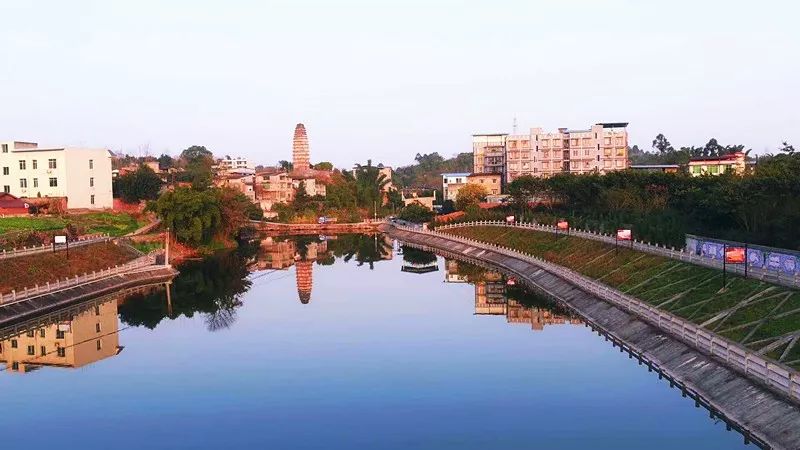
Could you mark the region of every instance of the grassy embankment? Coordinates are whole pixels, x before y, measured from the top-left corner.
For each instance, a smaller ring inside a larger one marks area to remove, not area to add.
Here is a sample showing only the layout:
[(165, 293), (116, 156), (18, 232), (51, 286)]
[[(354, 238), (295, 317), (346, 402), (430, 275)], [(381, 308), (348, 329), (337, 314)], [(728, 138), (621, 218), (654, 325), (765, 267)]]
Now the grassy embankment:
[(133, 260), (137, 255), (129, 248), (109, 242), (73, 248), (69, 250), (69, 260), (65, 251), (61, 250), (55, 253), (50, 252), (2, 260), (2, 270), (0, 270), (0, 292), (7, 293), (14, 289), (19, 290), (25, 287), (32, 287), (36, 284), (40, 285), (53, 281), (104, 269)]
[(448, 233), (503, 245), (533, 254), (586, 275), (690, 321), (755, 350), (763, 350), (766, 355), (800, 370), (800, 344), (796, 336), (800, 336), (800, 291), (728, 274), (726, 287), (722, 290), (722, 271), (698, 266), (620, 247), (618, 254), (612, 245), (575, 237), (557, 236), (550, 233), (501, 227), (476, 227), (446, 230)]
[(140, 222), (136, 217), (126, 213), (99, 212), (93, 213), (58, 216), (12, 217), (0, 218), (0, 235), (11, 232), (40, 231), (44, 232), (62, 230), (69, 224), (73, 225), (82, 230), (85, 234), (106, 233), (112, 236), (121, 236), (131, 232), (146, 224), (145, 220)]

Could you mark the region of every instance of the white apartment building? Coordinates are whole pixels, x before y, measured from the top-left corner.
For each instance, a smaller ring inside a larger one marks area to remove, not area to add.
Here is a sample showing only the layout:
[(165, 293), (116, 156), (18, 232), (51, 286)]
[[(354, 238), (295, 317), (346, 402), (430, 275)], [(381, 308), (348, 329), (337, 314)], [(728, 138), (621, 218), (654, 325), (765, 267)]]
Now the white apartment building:
[(442, 173), (443, 200), (450, 200), (455, 201), (457, 194), (461, 187), (467, 184), (470, 173)]
[(220, 168), (226, 171), (242, 169), (253, 169), (253, 167), (247, 159), (242, 157), (231, 158), (230, 156), (226, 156), (218, 161)]
[(0, 189), (18, 197), (66, 197), (69, 210), (82, 208), (95, 209), (113, 208), (111, 152), (107, 149), (68, 147), (40, 148), (37, 143), (29, 142), (10, 141), (0, 143)]

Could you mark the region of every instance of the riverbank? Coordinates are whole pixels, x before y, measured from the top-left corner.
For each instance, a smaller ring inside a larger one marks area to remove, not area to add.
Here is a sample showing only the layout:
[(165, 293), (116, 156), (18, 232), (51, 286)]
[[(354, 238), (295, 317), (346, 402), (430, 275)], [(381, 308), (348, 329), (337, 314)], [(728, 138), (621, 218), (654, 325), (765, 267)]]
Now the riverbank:
[(800, 432), (795, 425), (800, 422), (800, 411), (796, 404), (713, 357), (688, 345), (672, 335), (624, 310), (523, 259), (509, 257), (502, 252), (463, 243), (443, 235), (406, 231), (388, 225), (384, 228), (395, 238), (445, 252), (452, 257), (491, 264), (516, 276), (523, 282), (555, 297), (572, 308), (604, 332), (614, 336), (639, 355), (643, 355), (652, 366), (689, 388), (706, 403), (774, 448), (796, 448), (800, 442)]
[(251, 223), (257, 227), (259, 231), (272, 232), (289, 235), (318, 234), (335, 234), (358, 233), (373, 233), (379, 230), (380, 225), (386, 222), (382, 220), (366, 220), (368, 221), (349, 223), (327, 223), (321, 224), (317, 223), (309, 224), (293, 224), (273, 222), (267, 222), (255, 221)]

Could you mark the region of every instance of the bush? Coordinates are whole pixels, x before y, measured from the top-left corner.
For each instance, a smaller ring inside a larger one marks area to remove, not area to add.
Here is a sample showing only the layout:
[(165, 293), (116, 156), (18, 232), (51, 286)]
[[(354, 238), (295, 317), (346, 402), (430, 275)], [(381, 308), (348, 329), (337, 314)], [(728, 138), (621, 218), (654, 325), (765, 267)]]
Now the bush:
[(398, 216), (400, 219), (416, 223), (423, 223), (431, 221), (435, 215), (433, 211), (418, 203), (412, 203), (403, 208), (400, 212)]

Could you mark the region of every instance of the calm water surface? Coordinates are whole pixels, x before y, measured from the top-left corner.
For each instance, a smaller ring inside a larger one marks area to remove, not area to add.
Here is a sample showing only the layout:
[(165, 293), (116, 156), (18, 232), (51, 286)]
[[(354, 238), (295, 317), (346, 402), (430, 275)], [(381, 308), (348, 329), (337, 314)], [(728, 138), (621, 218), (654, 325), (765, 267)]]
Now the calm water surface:
[(259, 246), (184, 266), (167, 294), (162, 288), (86, 304), (39, 327), (2, 341), (0, 384), (5, 414), (0, 426), (4, 448), (290, 448), (615, 449), (743, 449), (742, 436), (709, 418), (708, 412), (603, 340), (570, 313), (509, 285), (499, 274), (396, 246), (381, 236), (344, 236), (323, 243), (312, 237), (265, 241)]

